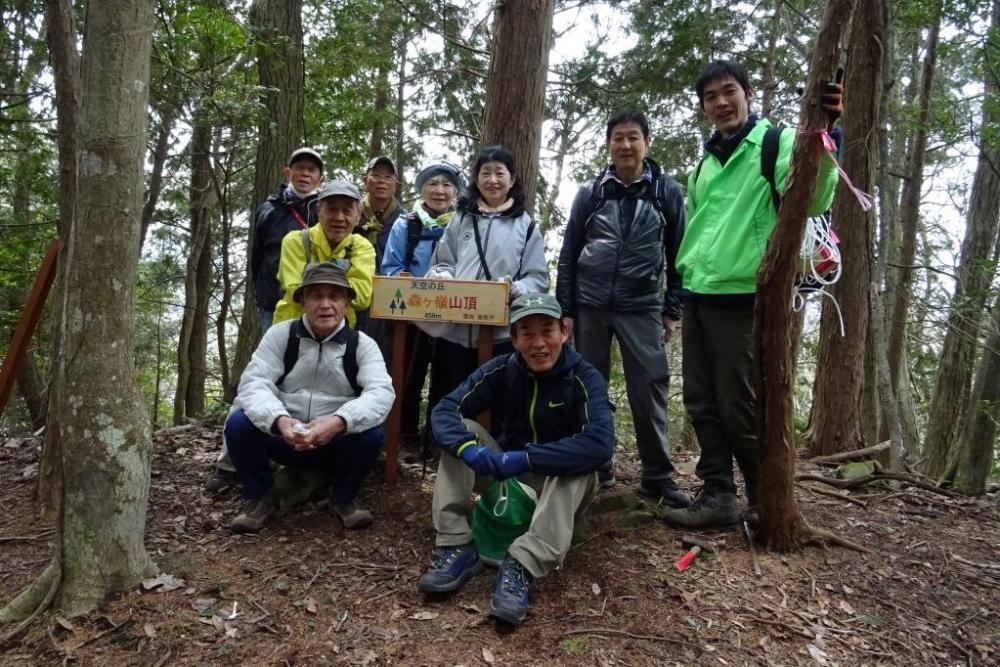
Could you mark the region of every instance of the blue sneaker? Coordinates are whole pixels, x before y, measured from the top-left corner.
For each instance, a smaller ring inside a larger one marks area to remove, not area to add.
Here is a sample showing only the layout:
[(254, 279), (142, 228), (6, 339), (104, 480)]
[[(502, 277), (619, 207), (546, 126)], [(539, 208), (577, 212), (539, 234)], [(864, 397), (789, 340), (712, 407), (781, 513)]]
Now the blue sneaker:
[(433, 563), (417, 582), (417, 590), (422, 593), (449, 593), (458, 590), (471, 578), (483, 569), (483, 562), (480, 558), (476, 548), (472, 543), (458, 546), (446, 547), (436, 547), (432, 554)]
[(497, 575), (494, 594), (490, 603), (490, 614), (494, 617), (509, 624), (516, 626), (521, 624), (525, 619), (528, 610), (532, 577), (520, 562), (508, 555), (499, 568)]

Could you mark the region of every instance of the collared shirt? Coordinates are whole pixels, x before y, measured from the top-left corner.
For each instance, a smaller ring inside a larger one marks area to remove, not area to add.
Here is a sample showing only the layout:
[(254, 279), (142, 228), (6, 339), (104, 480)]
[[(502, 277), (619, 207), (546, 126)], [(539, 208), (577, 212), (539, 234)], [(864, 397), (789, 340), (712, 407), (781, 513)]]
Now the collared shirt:
[(613, 179), (627, 188), (635, 183), (643, 181), (648, 182), (652, 182), (652, 171), (648, 162), (644, 159), (644, 168), (643, 173), (640, 178), (632, 183), (626, 183), (620, 179), (617, 176), (614, 164), (609, 165), (601, 182), (601, 187), (608, 181)]

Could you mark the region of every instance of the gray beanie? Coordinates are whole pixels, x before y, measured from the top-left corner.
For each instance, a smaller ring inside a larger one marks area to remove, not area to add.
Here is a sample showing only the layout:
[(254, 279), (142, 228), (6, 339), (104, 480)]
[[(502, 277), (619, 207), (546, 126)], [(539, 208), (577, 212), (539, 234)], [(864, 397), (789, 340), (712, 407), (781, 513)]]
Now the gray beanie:
[(435, 176), (442, 175), (446, 176), (453, 184), (457, 192), (461, 190), (462, 184), (462, 178), (460, 169), (454, 165), (448, 162), (442, 161), (425, 166), (417, 175), (414, 183), (416, 191), (419, 193), (428, 180)]

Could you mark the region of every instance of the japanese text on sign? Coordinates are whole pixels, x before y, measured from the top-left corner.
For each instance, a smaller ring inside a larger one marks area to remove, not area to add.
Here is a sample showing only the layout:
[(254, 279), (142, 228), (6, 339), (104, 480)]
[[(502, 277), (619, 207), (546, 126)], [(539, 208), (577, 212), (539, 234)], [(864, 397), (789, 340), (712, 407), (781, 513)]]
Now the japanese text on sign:
[(508, 284), (501, 282), (474, 281), (375, 276), (371, 310), (371, 315), (376, 318), (415, 321), (432, 321), (502, 326), (507, 324), (507, 300)]

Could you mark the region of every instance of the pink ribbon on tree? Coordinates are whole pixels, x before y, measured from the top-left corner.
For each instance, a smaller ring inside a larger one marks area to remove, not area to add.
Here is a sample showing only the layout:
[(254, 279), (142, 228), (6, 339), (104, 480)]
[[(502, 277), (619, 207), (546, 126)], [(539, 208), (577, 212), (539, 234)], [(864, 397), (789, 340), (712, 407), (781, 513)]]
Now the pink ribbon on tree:
[(825, 128), (814, 131), (820, 136), (824, 149), (834, 163), (839, 174), (864, 211), (869, 211), (873, 206), (873, 202), (872, 197), (855, 186), (836, 158), (836, 143)]

